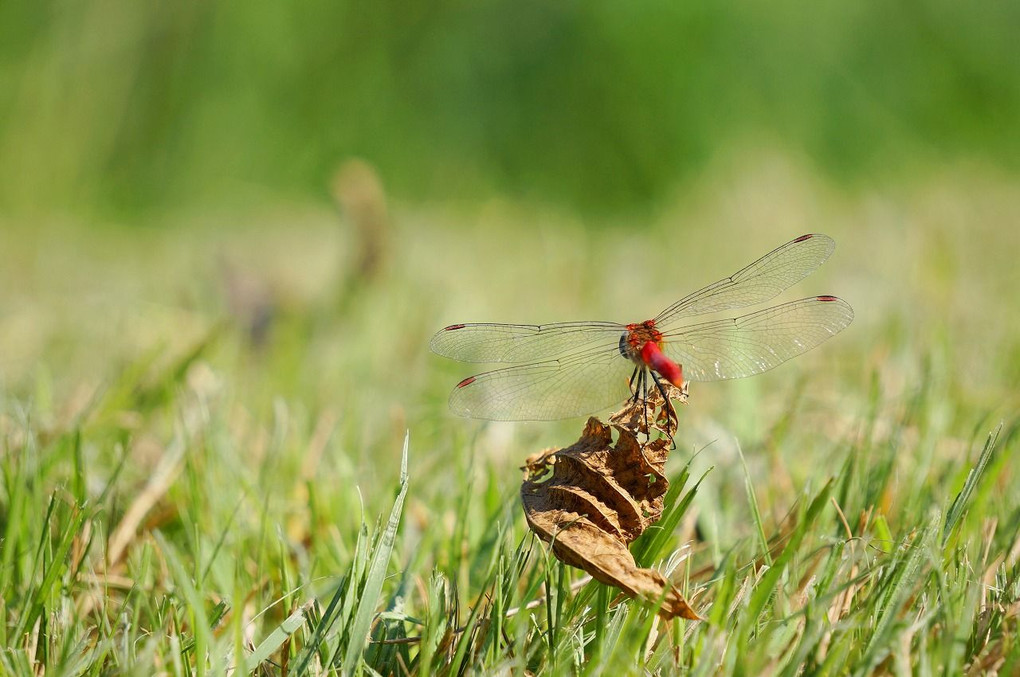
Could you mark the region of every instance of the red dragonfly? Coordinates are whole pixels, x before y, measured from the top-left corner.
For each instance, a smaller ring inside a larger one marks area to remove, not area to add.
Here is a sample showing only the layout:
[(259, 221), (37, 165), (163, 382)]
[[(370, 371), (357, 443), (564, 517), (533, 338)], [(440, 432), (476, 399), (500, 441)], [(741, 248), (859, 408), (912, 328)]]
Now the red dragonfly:
[(805, 234), (785, 244), (746, 267), (675, 302), (650, 321), (628, 324), (599, 321), (528, 325), (481, 323), (449, 325), (431, 338), (431, 350), (442, 356), (471, 363), (506, 363), (514, 365), (469, 377), (457, 384), (449, 399), (450, 409), (458, 415), (491, 420), (550, 420), (591, 414), (632, 397), (644, 397), (652, 380), (664, 393), (660, 378), (682, 389), (685, 383), (740, 378), (761, 373), (813, 348), (850, 325), (854, 316), (850, 305), (838, 297), (827, 295), (807, 297), (734, 318), (691, 323), (688, 318), (767, 302), (812, 272), (830, 256), (836, 243), (823, 234)]

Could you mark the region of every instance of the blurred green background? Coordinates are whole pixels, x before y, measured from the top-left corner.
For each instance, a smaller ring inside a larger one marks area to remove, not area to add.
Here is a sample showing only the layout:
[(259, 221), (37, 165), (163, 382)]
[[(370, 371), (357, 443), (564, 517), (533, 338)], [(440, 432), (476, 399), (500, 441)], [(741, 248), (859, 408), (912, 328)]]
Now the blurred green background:
[(840, 244), (832, 261), (785, 298), (828, 292), (846, 297), (858, 311), (855, 324), (832, 344), (750, 384), (701, 387), (695, 397), (745, 402), (728, 423), (754, 432), (762, 393), (786, 391), (799, 374), (837, 364), (862, 392), (875, 371), (892, 393), (904, 393), (933, 368), (939, 390), (958, 389), (973, 406), (1012, 406), (1020, 376), (1020, 321), (1010, 309), (1020, 291), (1014, 257), (1020, 246), (1020, 60), (1015, 55), (1020, 3), (1002, 1), (973, 6), (936, 0), (907, 3), (390, 3), (311, 2), (254, 7), (218, 2), (72, 2), (0, 3), (0, 228), (4, 236), (0, 277), (0, 365), (8, 389), (74, 412), (125, 370), (134, 373), (196, 353), (257, 408), (280, 396), (393, 423), (385, 448), (396, 450), (406, 422), (445, 421), (445, 392), (471, 370), (427, 355), (429, 333), (452, 321), (639, 320), (804, 232), (827, 232)]
[(1010, 172), (1020, 169), (1020, 65), (1016, 52), (1020, 3), (996, 0), (975, 5), (938, 0), (891, 3), (508, 2), (308, 2), (258, 6), (193, 0), (164, 4), (118, 0), (43, 2), (0, 3), (0, 204), (19, 210), (68, 210), (130, 220), (141, 213), (266, 199), (323, 199), (336, 164), (352, 155), (376, 166), (392, 196), (407, 201), (468, 200), (497, 196), (543, 202), (597, 219), (607, 214), (642, 214), (688, 188), (715, 158), (757, 147), (779, 148), (839, 184), (866, 185), (923, 179), (944, 162), (986, 162)]

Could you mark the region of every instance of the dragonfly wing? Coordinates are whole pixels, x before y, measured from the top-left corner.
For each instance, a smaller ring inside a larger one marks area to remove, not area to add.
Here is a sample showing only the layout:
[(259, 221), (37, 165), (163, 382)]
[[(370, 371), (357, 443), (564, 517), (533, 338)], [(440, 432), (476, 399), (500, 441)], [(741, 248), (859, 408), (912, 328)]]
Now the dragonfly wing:
[(493, 420), (552, 420), (590, 414), (625, 400), (630, 394), (628, 379), (635, 365), (622, 356), (614, 346), (575, 353), (565, 358), (509, 367), (476, 375), (461, 382), (451, 394), (449, 402), (452, 412), (462, 416)]
[(429, 342), (432, 351), (442, 356), (464, 362), (487, 363), (511, 363), (532, 362), (538, 359), (552, 359), (568, 353), (580, 352), (598, 347), (617, 349), (620, 335), (627, 329), (622, 325), (610, 322), (570, 322), (542, 325), (520, 325), (485, 323), (459, 324), (451, 325), (436, 333)]
[(691, 325), (665, 335), (663, 352), (682, 367), (684, 378), (690, 381), (710, 381), (746, 377), (763, 372), (815, 347), (847, 327), (854, 318), (853, 311), (849, 304), (835, 296), (817, 296), (790, 302), (740, 317)]
[(808, 275), (826, 260), (835, 248), (834, 240), (823, 234), (808, 234), (797, 238), (785, 244), (732, 275), (705, 287), (687, 296), (666, 309), (655, 318), (656, 325), (663, 331), (671, 329), (671, 325), (686, 317), (748, 306), (768, 301)]

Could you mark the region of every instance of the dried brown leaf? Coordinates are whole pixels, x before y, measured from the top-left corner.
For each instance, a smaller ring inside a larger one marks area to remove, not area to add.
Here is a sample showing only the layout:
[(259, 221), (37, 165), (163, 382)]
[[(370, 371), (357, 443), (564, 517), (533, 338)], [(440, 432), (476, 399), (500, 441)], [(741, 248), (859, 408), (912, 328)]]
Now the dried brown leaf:
[[(527, 459), (521, 493), (525, 514), (530, 527), (541, 539), (551, 542), (554, 555), (565, 563), (584, 570), (597, 580), (616, 587), (631, 595), (662, 604), (660, 613), (670, 618), (700, 619), (678, 590), (658, 570), (638, 568), (628, 546), (662, 515), (664, 497), (670, 485), (663, 472), (677, 426), (677, 416), (672, 406), (665, 406), (660, 393), (652, 391), (647, 401), (629, 402), (624, 408), (610, 416), (608, 425), (594, 417), (588, 419), (581, 437), (570, 447), (545, 451)], [(686, 401), (686, 392), (670, 386), (669, 395), (681, 402)], [(664, 434), (653, 439), (648, 433), (649, 427)]]

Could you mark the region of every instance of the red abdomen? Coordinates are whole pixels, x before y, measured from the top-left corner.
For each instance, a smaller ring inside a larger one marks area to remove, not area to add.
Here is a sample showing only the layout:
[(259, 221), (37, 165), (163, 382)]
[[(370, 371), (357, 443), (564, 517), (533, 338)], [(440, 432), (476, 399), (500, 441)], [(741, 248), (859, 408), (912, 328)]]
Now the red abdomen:
[(664, 355), (658, 345), (648, 340), (641, 349), (641, 358), (646, 364), (669, 381), (670, 383), (679, 388), (683, 388), (683, 376), (682, 367)]

